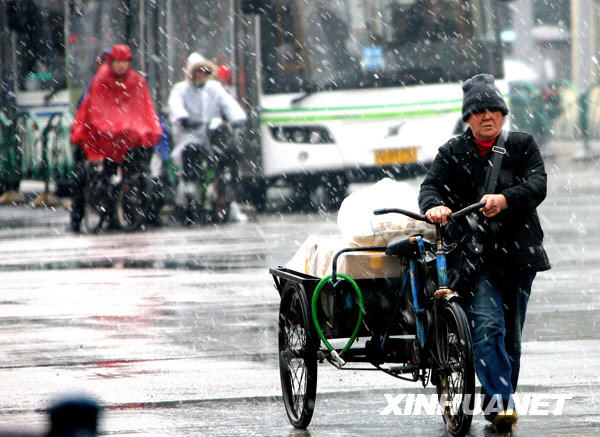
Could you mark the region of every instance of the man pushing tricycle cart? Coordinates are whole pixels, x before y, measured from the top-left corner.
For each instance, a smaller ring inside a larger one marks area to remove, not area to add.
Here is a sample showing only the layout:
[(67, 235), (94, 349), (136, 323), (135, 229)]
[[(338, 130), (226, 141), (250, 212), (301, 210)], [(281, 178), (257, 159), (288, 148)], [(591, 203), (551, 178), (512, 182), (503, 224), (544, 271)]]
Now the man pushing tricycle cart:
[[(463, 134), (448, 141), (440, 150), (422, 185), (418, 200), (422, 215), (403, 208), (380, 208), (369, 212), (372, 218), (407, 217), (400, 228), (387, 225), (395, 220), (379, 221), (370, 240), (352, 241), (344, 247), (331, 246), (309, 239), (288, 266), (270, 270), (281, 298), (279, 313), (279, 364), (284, 404), (290, 421), (296, 428), (306, 428), (311, 420), (315, 404), (317, 379), (317, 363), (327, 361), (341, 370), (379, 370), (397, 378), (435, 386), (446, 427), (451, 436), (464, 436), (470, 428), (475, 402), (475, 372), (481, 384), (482, 411), (498, 432), (510, 432), (518, 418), (512, 398), (518, 382), (521, 336), (527, 303), (536, 272), (551, 268), (542, 245), (543, 235), (535, 209), (546, 195), (546, 175), (539, 151), (532, 137), (522, 132), (502, 132), (502, 125), (508, 110), (490, 75), (478, 75), (463, 83), (463, 119), (469, 126)], [(341, 339), (344, 347), (332, 347)], [(390, 206), (398, 199), (390, 198)], [(413, 223), (422, 223), (421, 229)]]

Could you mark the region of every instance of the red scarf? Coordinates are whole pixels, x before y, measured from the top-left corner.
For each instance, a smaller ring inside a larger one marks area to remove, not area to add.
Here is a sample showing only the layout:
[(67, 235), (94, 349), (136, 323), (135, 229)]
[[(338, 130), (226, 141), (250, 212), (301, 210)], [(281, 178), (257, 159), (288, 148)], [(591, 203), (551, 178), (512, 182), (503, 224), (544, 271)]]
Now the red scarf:
[(483, 141), (478, 139), (474, 137), (475, 141), (475, 145), (480, 154), (483, 158), (487, 158), (492, 147), (496, 139), (495, 139), (488, 141)]

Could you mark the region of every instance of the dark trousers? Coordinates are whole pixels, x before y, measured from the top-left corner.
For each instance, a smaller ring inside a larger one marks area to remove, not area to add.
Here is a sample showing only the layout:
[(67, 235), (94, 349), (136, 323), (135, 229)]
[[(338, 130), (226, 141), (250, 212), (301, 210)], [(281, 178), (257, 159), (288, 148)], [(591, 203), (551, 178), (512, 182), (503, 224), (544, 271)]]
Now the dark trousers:
[(492, 409), (490, 416), (494, 416), (494, 403), (502, 401), (502, 405), (497, 405), (499, 410), (505, 409), (509, 404), (518, 382), (521, 352), (521, 338), (528, 302), (535, 273), (515, 273), (509, 275), (485, 274), (480, 276), (477, 293), (470, 299), (465, 308), (471, 329), (474, 352), (475, 369), (482, 387), (483, 399), (483, 409), (486, 414)]

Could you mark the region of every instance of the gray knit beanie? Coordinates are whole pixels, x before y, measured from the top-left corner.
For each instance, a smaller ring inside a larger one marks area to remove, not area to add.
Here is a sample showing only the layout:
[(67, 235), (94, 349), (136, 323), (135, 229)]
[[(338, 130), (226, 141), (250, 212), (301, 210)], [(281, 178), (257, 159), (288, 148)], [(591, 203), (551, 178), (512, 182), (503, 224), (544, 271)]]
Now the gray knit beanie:
[(494, 76), (490, 74), (478, 74), (464, 82), (462, 86), (463, 94), (462, 118), (465, 123), (472, 113), (480, 112), (486, 109), (493, 109), (500, 110), (503, 115), (507, 115), (509, 111), (500, 91), (495, 85), (494, 80)]

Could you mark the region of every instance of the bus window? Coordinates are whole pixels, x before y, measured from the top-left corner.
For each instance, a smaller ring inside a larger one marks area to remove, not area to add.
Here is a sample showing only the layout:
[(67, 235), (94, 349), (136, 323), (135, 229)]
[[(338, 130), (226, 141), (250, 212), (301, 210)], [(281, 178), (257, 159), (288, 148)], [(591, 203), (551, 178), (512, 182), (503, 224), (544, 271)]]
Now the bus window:
[(298, 21), (301, 10), (294, 1), (274, 1), (269, 15), (264, 19), (269, 23), (263, 26), (262, 40), (263, 66), (265, 71), (269, 72), (264, 78), (263, 88), (284, 91), (291, 91), (298, 88), (308, 73), (309, 65), (309, 59), (305, 51), (304, 32)]
[(314, 89), (345, 89), (378, 87), (458, 81), (484, 70), (502, 76), (501, 47), (494, 21), (485, 18), (493, 15), (494, 3), (480, 0), (316, 0), (308, 2), (300, 0), (274, 0), (261, 22), (263, 81), (264, 93), (293, 92)]

